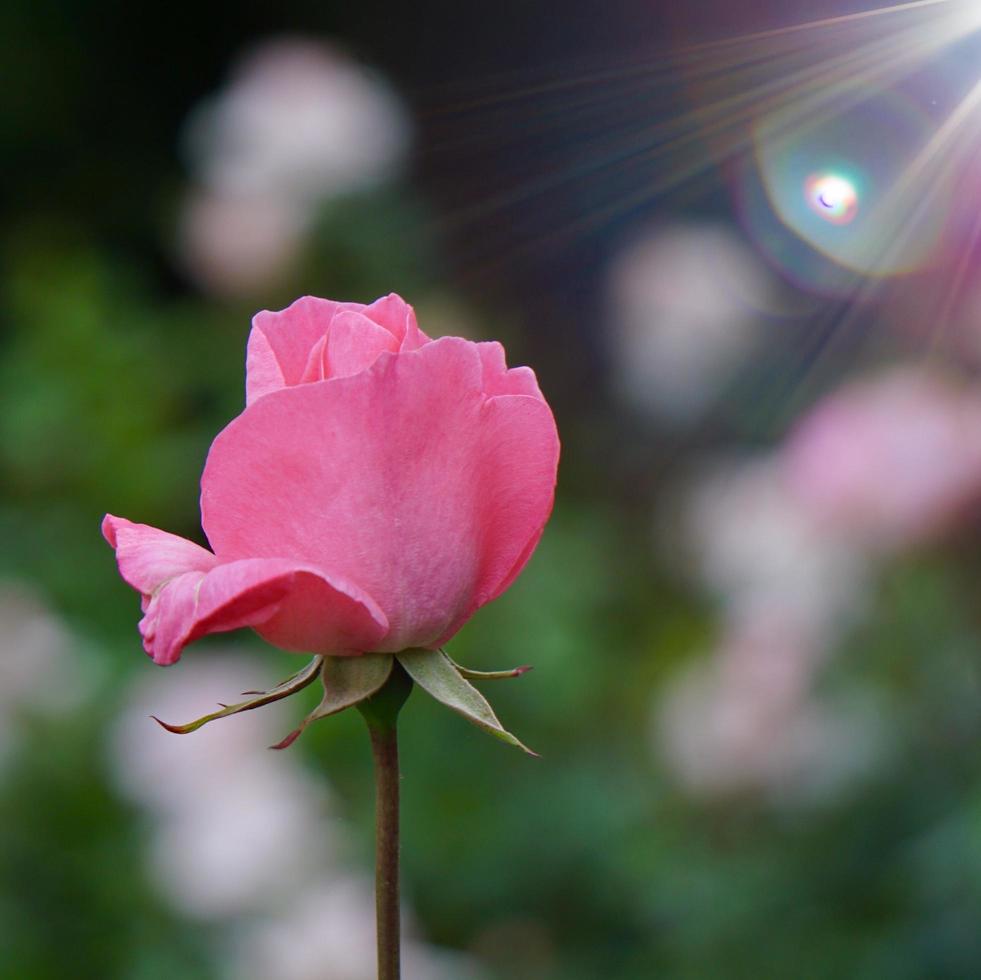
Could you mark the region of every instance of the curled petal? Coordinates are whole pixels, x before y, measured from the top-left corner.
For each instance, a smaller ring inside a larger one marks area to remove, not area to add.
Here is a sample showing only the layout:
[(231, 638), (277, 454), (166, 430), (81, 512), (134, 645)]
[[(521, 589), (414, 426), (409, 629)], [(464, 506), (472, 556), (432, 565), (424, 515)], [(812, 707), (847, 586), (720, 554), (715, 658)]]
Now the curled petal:
[(107, 514), (102, 522), (102, 534), (115, 550), (120, 573), (127, 583), (148, 597), (167, 581), (188, 572), (207, 572), (216, 565), (217, 559), (212, 553), (188, 540), (152, 527)]
[(315, 568), (280, 559), (247, 559), (218, 565), (209, 572), (189, 572), (172, 579), (151, 598), (140, 626), (146, 651), (156, 663), (164, 665), (176, 662), (185, 646), (205, 635), (251, 626), (273, 644), (283, 649), (321, 654), (355, 654), (370, 648), (387, 630), (387, 620), (372, 598), (350, 583)]

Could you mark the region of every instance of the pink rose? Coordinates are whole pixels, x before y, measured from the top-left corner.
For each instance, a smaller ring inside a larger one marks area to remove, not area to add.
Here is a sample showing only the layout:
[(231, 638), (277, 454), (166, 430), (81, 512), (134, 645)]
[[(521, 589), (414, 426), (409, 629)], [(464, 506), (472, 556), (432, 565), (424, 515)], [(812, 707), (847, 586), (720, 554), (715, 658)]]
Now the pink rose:
[(520, 572), (534, 550), (552, 508), (559, 444), (553, 416), (529, 368), (507, 369), (502, 345), (446, 337), (433, 342), (418, 328), (412, 308), (394, 294), (367, 306), (305, 297), (281, 312), (260, 312), (254, 319), (247, 354), (247, 408), (214, 439), (202, 477), (202, 524), (214, 552), (160, 530), (107, 515), (102, 532), (115, 549), (121, 576), (144, 596), (141, 630), (146, 651), (159, 664), (175, 663), (186, 645), (205, 635), (250, 626), (271, 643), (286, 650), (335, 655), (437, 647), (452, 637), (476, 610), (502, 593)]

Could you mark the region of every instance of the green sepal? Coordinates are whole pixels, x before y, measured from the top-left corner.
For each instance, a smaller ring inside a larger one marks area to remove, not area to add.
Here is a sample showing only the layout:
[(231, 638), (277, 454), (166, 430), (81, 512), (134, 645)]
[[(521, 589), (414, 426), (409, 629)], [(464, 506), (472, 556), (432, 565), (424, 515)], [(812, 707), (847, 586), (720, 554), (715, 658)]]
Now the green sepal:
[(494, 736), (534, 756), (538, 755), (502, 726), (490, 705), (480, 692), (470, 684), (450, 658), (440, 650), (412, 649), (398, 653), (396, 657), (411, 679), (420, 687), (436, 699)]
[(338, 657), (324, 656), (321, 676), (324, 688), (323, 700), (299, 725), (282, 740), (269, 748), (280, 750), (289, 747), (312, 722), (343, 711), (364, 701), (379, 691), (389, 678), (395, 659), (389, 654), (365, 654), (358, 656)]
[(454, 661), (445, 650), (441, 651), (464, 679), (470, 680), (486, 681), (508, 679), (519, 677), (533, 669), (532, 665), (523, 665), (509, 670), (497, 671), (480, 671), (467, 668)]
[(197, 730), (209, 722), (263, 706), (290, 696), (310, 685), (321, 673), (322, 663), (325, 658), (317, 656), (305, 668), (266, 692), (253, 692), (259, 696), (235, 704), (223, 706), (221, 710), (211, 713), (184, 725), (174, 725), (165, 722), (155, 716), (150, 716), (167, 731), (177, 734), (188, 734)]

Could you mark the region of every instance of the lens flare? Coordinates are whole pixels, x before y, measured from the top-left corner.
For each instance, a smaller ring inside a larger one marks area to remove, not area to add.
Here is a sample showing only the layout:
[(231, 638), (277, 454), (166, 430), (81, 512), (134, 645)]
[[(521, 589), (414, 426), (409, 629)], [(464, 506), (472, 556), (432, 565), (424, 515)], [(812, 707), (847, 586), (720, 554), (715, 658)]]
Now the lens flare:
[[(860, 88), (849, 90), (842, 87), (839, 100), (823, 111), (802, 112), (797, 104), (759, 119), (754, 128), (755, 171), (743, 175), (761, 183), (765, 198), (756, 197), (751, 210), (742, 212), (750, 233), (764, 251), (770, 253), (795, 281), (819, 279), (822, 293), (839, 278), (846, 292), (862, 279), (881, 280), (925, 269), (935, 257), (952, 205), (952, 183), (927, 164), (925, 154), (936, 143), (938, 126), (914, 99), (897, 92), (869, 93)], [(849, 273), (842, 277), (821, 271), (821, 265), (801, 258), (807, 254), (790, 247), (788, 232), (818, 255)], [(774, 217), (782, 226), (782, 232), (771, 227)]]
[(843, 176), (832, 174), (816, 174), (809, 177), (805, 184), (806, 199), (813, 211), (826, 221), (836, 225), (846, 225), (851, 223), (857, 215), (859, 203), (857, 190), (853, 183)]

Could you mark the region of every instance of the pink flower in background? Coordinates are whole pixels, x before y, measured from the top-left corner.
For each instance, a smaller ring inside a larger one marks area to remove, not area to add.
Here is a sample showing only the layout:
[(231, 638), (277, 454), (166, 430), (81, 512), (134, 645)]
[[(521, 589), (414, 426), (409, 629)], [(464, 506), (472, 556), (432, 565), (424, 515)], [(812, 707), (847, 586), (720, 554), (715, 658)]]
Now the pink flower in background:
[(916, 543), (942, 530), (981, 495), (981, 397), (940, 375), (897, 369), (879, 377), (852, 384), (820, 403), (798, 426), (785, 448), (785, 469), (795, 493), (824, 524), (857, 535), (870, 545), (887, 548)]
[(437, 647), (451, 637), (477, 609), (505, 591), (534, 550), (552, 508), (559, 448), (554, 420), (530, 368), (507, 369), (502, 346), (447, 337), (431, 342), (418, 328), (412, 309), (395, 295), (366, 306), (303, 298), (282, 312), (257, 314), (249, 341), (246, 410), (220, 433), (211, 448), (202, 478), (202, 524), (214, 552), (155, 528), (107, 515), (102, 531), (115, 549), (122, 577), (144, 596), (140, 628), (147, 653), (159, 664), (175, 663), (185, 645), (205, 635), (248, 626), (281, 649), (339, 656)]
[(876, 721), (878, 713), (865, 704), (815, 692), (815, 679), (825, 653), (799, 624), (777, 610), (725, 622), (718, 645), (709, 657), (695, 661), (673, 679), (659, 700), (654, 718), (654, 738), (669, 767), (689, 792), (707, 799), (754, 792), (782, 804), (815, 802), (839, 795), (874, 764), (883, 747)]

